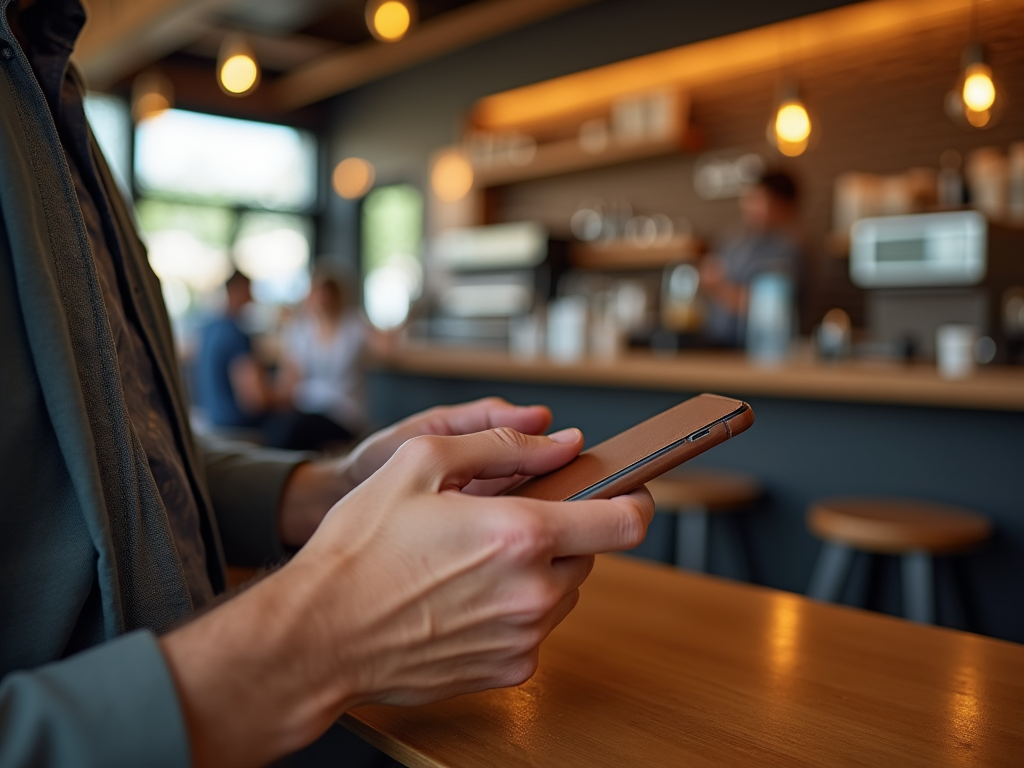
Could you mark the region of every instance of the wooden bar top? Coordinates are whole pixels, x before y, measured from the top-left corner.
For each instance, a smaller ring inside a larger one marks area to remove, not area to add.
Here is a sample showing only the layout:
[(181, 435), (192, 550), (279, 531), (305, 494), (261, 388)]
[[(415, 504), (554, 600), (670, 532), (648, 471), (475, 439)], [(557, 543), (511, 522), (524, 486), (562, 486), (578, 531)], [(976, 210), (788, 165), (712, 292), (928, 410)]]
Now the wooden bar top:
[(775, 367), (755, 365), (739, 352), (684, 351), (673, 357), (661, 357), (645, 352), (632, 352), (610, 360), (588, 359), (569, 364), (559, 364), (545, 358), (520, 359), (503, 352), (411, 344), (375, 358), (376, 369), (425, 376), (649, 389), (691, 392), (708, 391), (740, 397), (754, 395), (800, 399), (881, 403), (1005, 411), (1024, 411), (1024, 368), (984, 367), (967, 379), (947, 380), (938, 376), (934, 365), (852, 361), (829, 364), (808, 359), (794, 360)]
[(408, 708), (369, 706), (347, 713), (342, 723), (406, 765), (421, 768), (660, 766), (1015, 766), (1024, 765), (1024, 647), (971, 634), (912, 624), (900, 619), (812, 601), (793, 594), (691, 574), (623, 557), (602, 556), (582, 591), (579, 606), (543, 644), (538, 674), (522, 686), (470, 695), (427, 706)]

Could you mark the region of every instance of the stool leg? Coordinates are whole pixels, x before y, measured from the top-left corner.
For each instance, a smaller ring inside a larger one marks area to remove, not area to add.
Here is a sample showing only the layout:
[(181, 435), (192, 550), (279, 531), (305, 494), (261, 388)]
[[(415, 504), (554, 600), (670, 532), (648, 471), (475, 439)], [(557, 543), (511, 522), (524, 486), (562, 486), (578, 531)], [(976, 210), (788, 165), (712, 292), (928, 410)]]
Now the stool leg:
[(829, 602), (834, 602), (839, 598), (841, 589), (849, 569), (854, 551), (847, 546), (833, 542), (824, 542), (822, 549), (814, 569), (808, 591), (808, 596), (814, 599)]
[(903, 586), (904, 614), (907, 619), (920, 623), (935, 624), (935, 603), (933, 565), (932, 556), (926, 551), (917, 550), (903, 555), (901, 561)]
[(689, 507), (682, 510), (677, 517), (676, 564), (683, 568), (696, 571), (705, 571), (708, 533), (708, 513), (701, 507)]

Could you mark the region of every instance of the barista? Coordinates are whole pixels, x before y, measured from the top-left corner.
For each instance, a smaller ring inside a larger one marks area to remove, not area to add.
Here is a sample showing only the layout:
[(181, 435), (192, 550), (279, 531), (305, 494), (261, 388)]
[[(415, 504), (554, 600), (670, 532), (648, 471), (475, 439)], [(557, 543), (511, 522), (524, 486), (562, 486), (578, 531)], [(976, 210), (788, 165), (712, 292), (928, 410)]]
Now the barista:
[(700, 265), (700, 289), (706, 301), (704, 333), (708, 341), (717, 346), (737, 347), (744, 345), (750, 284), (757, 276), (766, 273), (779, 273), (796, 283), (802, 251), (797, 227), (798, 191), (794, 178), (783, 171), (770, 169), (755, 183), (745, 188), (740, 196), (741, 225), (739, 231), (724, 241), (718, 249), (704, 258)]

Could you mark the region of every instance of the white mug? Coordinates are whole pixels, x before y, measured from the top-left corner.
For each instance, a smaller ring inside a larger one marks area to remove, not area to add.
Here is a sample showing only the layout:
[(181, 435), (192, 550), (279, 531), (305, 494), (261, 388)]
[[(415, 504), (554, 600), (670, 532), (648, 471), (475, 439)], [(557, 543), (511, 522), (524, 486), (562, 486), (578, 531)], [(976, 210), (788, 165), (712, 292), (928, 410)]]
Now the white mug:
[(939, 375), (948, 379), (958, 379), (970, 377), (975, 372), (975, 351), (979, 334), (976, 326), (964, 324), (949, 324), (938, 327), (936, 334), (936, 359)]

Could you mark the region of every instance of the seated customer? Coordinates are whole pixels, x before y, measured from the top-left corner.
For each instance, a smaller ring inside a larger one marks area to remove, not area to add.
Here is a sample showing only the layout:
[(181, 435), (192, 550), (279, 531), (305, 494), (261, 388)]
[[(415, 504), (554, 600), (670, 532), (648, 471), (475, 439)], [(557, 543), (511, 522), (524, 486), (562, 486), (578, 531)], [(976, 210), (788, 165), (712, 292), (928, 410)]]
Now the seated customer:
[(705, 257), (700, 266), (700, 289), (707, 301), (704, 330), (708, 341), (721, 346), (736, 347), (744, 345), (750, 284), (757, 276), (767, 273), (782, 273), (795, 283), (798, 275), (802, 250), (797, 226), (798, 190), (792, 177), (783, 171), (771, 171), (764, 174), (759, 181), (743, 190), (739, 200), (742, 220), (739, 231), (724, 241), (718, 251)]
[(297, 450), (326, 450), (351, 441), (365, 429), (368, 423), (363, 395), (362, 358), (370, 330), (361, 314), (349, 304), (345, 283), (329, 272), (321, 269), (314, 273), (311, 287), (302, 314), (285, 330), (278, 398), (290, 408), (272, 418), (268, 426), (271, 444), (276, 447)]
[(201, 330), (194, 377), (196, 402), (212, 428), (232, 430), (259, 429), (273, 402), (272, 392), (265, 372), (253, 355), (251, 338), (240, 325), (242, 310), (252, 300), (249, 277), (236, 270), (225, 283), (227, 298), (224, 314), (210, 322)]

